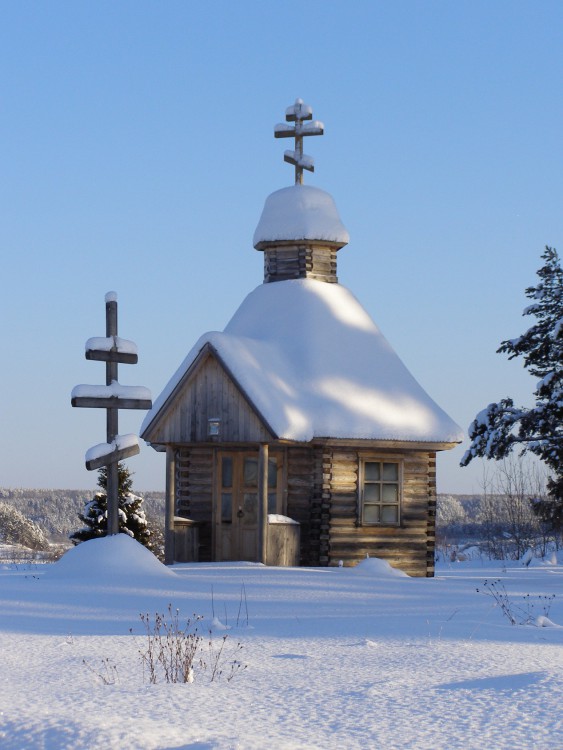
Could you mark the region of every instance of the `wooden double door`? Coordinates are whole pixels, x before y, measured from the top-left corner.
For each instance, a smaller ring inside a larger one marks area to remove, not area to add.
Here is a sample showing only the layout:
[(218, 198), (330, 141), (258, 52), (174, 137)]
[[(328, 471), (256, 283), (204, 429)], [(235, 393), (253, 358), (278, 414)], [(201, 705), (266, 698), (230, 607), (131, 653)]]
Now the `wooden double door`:
[[(259, 556), (258, 467), (258, 452), (242, 452), (221, 452), (218, 456), (218, 485), (216, 515), (216, 541), (215, 560), (230, 560), (257, 561)], [(268, 513), (283, 513), (283, 469), (281, 455), (273, 454), (268, 459)]]

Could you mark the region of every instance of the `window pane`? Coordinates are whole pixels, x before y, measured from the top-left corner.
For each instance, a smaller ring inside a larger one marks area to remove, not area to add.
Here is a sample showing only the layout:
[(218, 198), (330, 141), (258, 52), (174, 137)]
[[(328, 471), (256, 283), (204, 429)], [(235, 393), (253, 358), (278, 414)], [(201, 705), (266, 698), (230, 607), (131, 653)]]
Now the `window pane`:
[(364, 523), (379, 523), (380, 517), (380, 511), (379, 506), (364, 505), (364, 510), (363, 519)]
[(398, 481), (398, 464), (394, 463), (383, 463), (382, 479), (385, 481)]
[(382, 501), (389, 503), (398, 503), (398, 485), (394, 484), (383, 484), (382, 487)]
[(383, 506), (381, 513), (381, 522), (383, 523), (394, 524), (398, 522), (398, 506), (394, 505), (390, 506)]
[(224, 457), (222, 459), (222, 487), (228, 488), (232, 486), (232, 477), (233, 463), (232, 458)]
[(380, 502), (380, 484), (366, 484), (364, 487), (364, 502)]
[(232, 523), (232, 493), (221, 493), (221, 519), (222, 523)]
[(242, 525), (254, 525), (257, 521), (257, 493), (244, 493), (243, 508)]
[(244, 486), (256, 486), (258, 478), (258, 460), (255, 458), (244, 458)]
[(370, 481), (376, 481), (380, 480), (380, 462), (365, 462), (365, 480)]
[(277, 493), (271, 491), (268, 495), (268, 514), (277, 514)]
[(273, 458), (274, 459), (269, 459), (268, 464), (268, 487), (271, 489), (275, 489), (277, 486), (277, 459)]

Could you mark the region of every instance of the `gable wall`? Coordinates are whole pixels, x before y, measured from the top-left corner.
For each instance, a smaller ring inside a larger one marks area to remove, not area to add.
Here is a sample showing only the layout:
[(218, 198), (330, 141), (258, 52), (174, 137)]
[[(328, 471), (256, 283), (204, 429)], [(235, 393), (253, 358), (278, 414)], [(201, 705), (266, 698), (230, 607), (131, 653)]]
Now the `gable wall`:
[(272, 437), (244, 396), (214, 356), (209, 353), (196, 368), (172, 404), (167, 409), (165, 416), (147, 438), (150, 442), (166, 444), (181, 443), (208, 442), (208, 420), (217, 418), (221, 420), (221, 441), (246, 442), (266, 442)]

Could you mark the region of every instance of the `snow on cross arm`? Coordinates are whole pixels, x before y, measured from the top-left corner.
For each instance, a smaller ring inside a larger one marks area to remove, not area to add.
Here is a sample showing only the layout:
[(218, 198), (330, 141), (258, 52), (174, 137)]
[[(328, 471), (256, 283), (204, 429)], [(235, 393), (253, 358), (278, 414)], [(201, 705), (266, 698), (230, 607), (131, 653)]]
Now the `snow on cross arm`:
[(120, 353), (129, 354), (138, 354), (138, 349), (136, 344), (132, 341), (116, 336), (111, 336), (109, 337), (92, 337), (87, 340), (85, 346), (85, 351), (102, 351), (107, 352), (114, 350)]
[(134, 386), (120, 385), (117, 381), (113, 381), (111, 385), (90, 385), (82, 384), (74, 387), (71, 394), (71, 398), (84, 398), (105, 399), (109, 398), (128, 399), (151, 400), (151, 392), (148, 388), (141, 386)]
[(138, 436), (132, 433), (119, 435), (110, 443), (101, 443), (92, 447), (86, 452), (85, 457), (86, 462), (92, 461), (99, 458), (110, 454), (115, 451), (123, 450), (132, 447), (139, 446), (139, 441)]

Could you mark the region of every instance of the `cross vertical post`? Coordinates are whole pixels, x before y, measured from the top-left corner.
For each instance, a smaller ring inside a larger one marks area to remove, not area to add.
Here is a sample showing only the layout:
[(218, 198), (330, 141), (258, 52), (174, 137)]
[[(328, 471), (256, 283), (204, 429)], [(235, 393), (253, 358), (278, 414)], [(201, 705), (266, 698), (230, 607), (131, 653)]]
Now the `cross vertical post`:
[[(118, 494), (118, 463), (114, 462), (107, 465), (107, 493), (108, 535), (115, 535), (119, 533), (119, 520), (118, 511), (119, 505)], [(109, 294), (106, 298), (106, 337), (111, 338), (116, 337), (118, 332), (117, 300)], [(119, 433), (118, 428), (118, 408), (107, 408), (107, 443), (111, 445)], [(113, 382), (118, 382), (118, 361), (107, 361), (106, 366), (106, 385), (111, 386)]]

